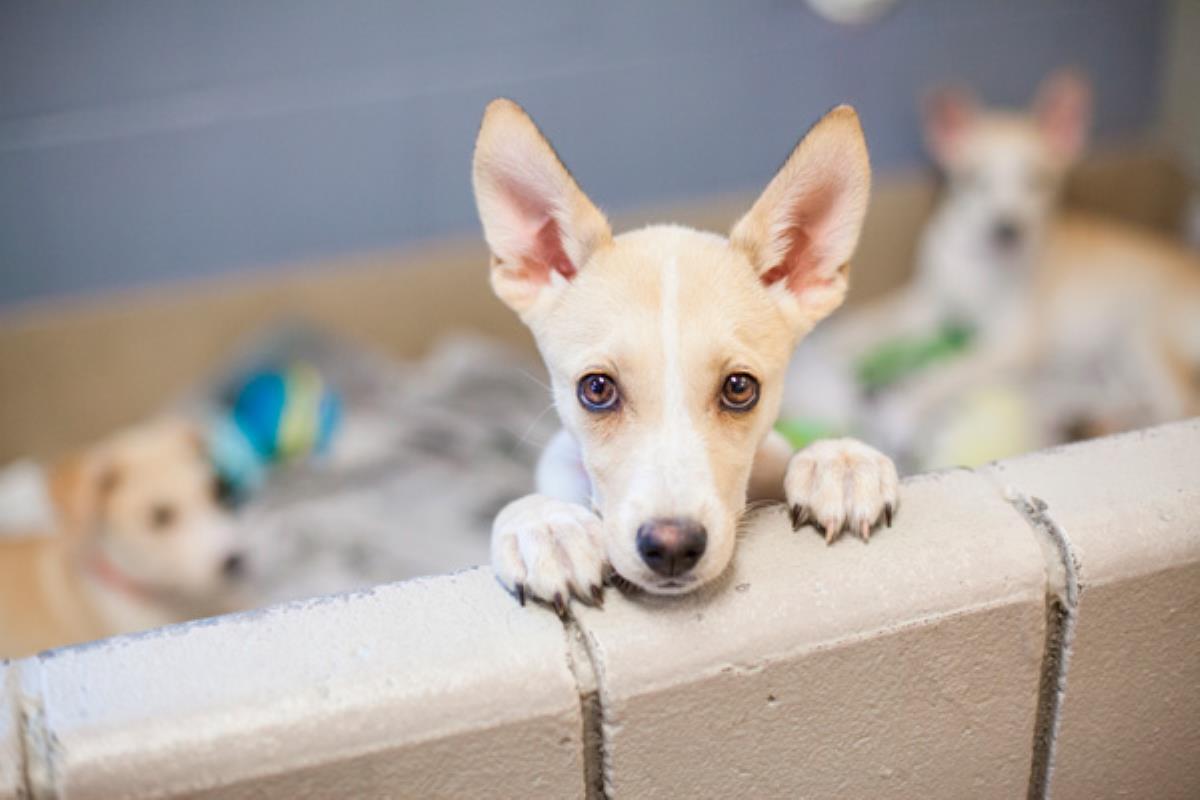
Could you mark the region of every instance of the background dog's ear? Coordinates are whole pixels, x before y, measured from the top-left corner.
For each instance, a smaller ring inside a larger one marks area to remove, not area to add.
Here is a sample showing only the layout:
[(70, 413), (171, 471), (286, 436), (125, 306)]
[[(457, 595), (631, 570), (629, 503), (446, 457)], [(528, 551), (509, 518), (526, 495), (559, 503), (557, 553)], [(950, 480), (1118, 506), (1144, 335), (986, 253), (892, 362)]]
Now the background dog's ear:
[(950, 168), (958, 161), (962, 142), (978, 115), (978, 106), (970, 91), (960, 86), (942, 86), (926, 93), (921, 104), (924, 137), (928, 151), (935, 162), (944, 168)]
[(487, 105), (474, 151), (473, 186), (486, 241), (492, 253), (492, 285), (498, 296), (522, 316), (528, 314), (550, 289), (560, 287), (573, 278), (596, 249), (611, 240), (611, 230), (603, 214), (586, 197), (529, 116), (515, 102), (499, 98)]
[(95, 454), (88, 452), (65, 457), (49, 469), (49, 494), (60, 523), (61, 533), (73, 536), (81, 535), (91, 528), (97, 516), (100, 505), (109, 494), (115, 490), (121, 479), (120, 472), (115, 466), (107, 464)]
[(179, 416), (164, 416), (145, 426), (144, 431), (149, 432), (158, 432), (163, 437), (163, 441), (176, 441), (187, 456), (194, 456), (204, 462), (208, 462), (210, 455), (208, 438), (200, 423), (190, 418)]
[(730, 243), (747, 254), (763, 282), (770, 287), (782, 289), (785, 306), (801, 334), (841, 304), (846, 292), (848, 261), (856, 246), (869, 199), (870, 167), (865, 139), (855, 110), (847, 106), (838, 106), (821, 119), (800, 142), (749, 212), (732, 228)]
[(1071, 163), (1081, 155), (1086, 143), (1092, 112), (1091, 88), (1085, 77), (1079, 72), (1067, 69), (1058, 71), (1046, 78), (1038, 89), (1033, 105), (1033, 111), (1043, 135), (1058, 157)]

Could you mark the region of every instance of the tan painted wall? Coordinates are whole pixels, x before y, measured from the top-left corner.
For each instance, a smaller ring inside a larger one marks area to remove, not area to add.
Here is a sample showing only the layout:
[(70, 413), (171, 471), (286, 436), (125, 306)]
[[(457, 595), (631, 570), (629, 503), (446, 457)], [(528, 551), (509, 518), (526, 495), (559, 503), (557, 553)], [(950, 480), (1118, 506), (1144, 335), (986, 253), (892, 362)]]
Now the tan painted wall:
[(1200, 788), (1200, 419), (967, 470), (922, 476), (905, 482), (897, 524), (864, 544), (848, 537), (828, 547), (808, 528), (793, 534), (781, 507), (762, 510), (743, 539), (730, 575), (703, 592), (674, 600), (610, 595), (603, 610), (584, 609), (565, 626), (548, 608), (518, 606), (483, 569), (310, 601), (42, 654), (0, 670), (0, 798), (297, 797), (787, 797), (990, 798), (1198, 797)]

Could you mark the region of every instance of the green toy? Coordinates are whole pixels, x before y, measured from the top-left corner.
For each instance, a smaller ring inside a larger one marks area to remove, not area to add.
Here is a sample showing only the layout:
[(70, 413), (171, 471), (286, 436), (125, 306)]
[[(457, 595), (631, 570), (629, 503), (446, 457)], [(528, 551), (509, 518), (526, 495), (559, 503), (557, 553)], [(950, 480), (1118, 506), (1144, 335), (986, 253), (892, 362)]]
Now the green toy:
[(801, 449), (818, 440), (836, 437), (844, 433), (818, 420), (801, 418), (778, 419), (774, 429), (784, 437), (794, 449)]
[[(973, 332), (970, 327), (949, 321), (931, 335), (906, 337), (890, 340), (879, 344), (859, 358), (855, 366), (855, 375), (859, 389), (866, 397), (885, 389), (899, 381), (936, 363), (947, 360), (962, 353), (969, 347)], [(845, 435), (849, 432), (815, 418), (791, 417), (777, 421), (775, 429), (785, 437), (794, 448), (802, 448), (818, 440)]]
[(856, 373), (860, 386), (869, 393), (883, 389), (903, 378), (921, 370), (930, 365), (960, 354), (970, 345), (973, 333), (972, 328), (958, 323), (951, 322), (944, 324), (934, 335), (923, 337), (905, 337), (885, 342), (875, 347), (857, 361)]

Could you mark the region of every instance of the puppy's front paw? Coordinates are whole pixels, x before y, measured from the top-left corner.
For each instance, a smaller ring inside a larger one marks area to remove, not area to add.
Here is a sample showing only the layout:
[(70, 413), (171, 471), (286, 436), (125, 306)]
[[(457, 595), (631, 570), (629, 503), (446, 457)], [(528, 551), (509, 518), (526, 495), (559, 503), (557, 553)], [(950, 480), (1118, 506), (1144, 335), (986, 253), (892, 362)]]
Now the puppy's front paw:
[(603, 600), (602, 588), (607, 566), (602, 540), (601, 521), (594, 513), (582, 506), (531, 493), (514, 501), (501, 510), (494, 522), (491, 543), (492, 567), (500, 582), (514, 593), (523, 605), (527, 595), (552, 605), (560, 617), (565, 617), (568, 603), (572, 595), (597, 605)]
[(898, 502), (898, 475), (891, 460), (871, 447), (851, 439), (836, 439), (815, 442), (794, 455), (789, 463), (784, 482), (785, 492), (795, 531), (808, 522), (824, 534), (827, 542), (833, 542), (846, 528), (858, 534), (867, 541), (872, 529), (882, 521), (889, 525)]

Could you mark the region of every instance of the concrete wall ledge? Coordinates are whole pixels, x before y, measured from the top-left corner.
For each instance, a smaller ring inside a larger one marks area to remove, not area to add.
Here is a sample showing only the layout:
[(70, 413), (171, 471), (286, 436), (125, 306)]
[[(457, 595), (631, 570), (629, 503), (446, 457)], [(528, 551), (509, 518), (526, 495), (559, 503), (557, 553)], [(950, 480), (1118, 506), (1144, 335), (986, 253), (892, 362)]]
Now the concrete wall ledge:
[(734, 567), (717, 585), (679, 600), (610, 595), (604, 610), (580, 609), (566, 625), (544, 608), (519, 608), (484, 568), (69, 648), (0, 666), (0, 798), (305, 797), (1053, 797), (1200, 796), (1200, 449), (1200, 421), (1190, 421), (991, 465), (906, 480), (897, 523), (866, 545), (847, 537), (828, 548), (809, 528), (793, 534), (780, 508), (760, 510), (741, 541)]

